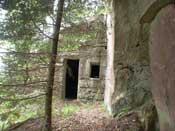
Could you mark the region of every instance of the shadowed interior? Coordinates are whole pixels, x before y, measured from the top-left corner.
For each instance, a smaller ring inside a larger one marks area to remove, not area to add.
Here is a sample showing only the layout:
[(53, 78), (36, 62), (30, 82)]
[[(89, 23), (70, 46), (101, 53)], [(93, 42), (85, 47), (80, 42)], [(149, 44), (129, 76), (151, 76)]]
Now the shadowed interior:
[(65, 98), (68, 99), (76, 99), (77, 97), (78, 84), (78, 80), (79, 64), (79, 60), (67, 60), (67, 64), (66, 75), (66, 91)]

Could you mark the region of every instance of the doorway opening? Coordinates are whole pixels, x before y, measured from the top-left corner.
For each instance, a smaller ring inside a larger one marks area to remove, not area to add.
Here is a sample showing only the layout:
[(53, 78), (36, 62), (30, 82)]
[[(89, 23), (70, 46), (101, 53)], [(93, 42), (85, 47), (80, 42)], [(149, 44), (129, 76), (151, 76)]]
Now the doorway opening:
[(66, 81), (65, 86), (66, 84), (65, 93), (65, 98), (68, 99), (77, 99), (78, 84), (78, 80), (79, 64), (79, 60), (67, 60), (66, 76)]

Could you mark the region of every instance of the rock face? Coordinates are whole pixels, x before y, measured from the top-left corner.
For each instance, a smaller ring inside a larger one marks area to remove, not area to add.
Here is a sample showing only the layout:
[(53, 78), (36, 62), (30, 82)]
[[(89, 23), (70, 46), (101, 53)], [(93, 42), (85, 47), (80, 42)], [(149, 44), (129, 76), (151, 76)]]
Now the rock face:
[[(107, 55), (106, 47), (107, 49), (106, 40), (106, 33), (105, 28), (106, 28), (101, 18), (105, 18), (103, 17), (97, 17), (99, 18), (95, 18), (88, 23), (81, 23), (75, 27), (62, 31), (64, 32), (63, 36), (69, 34), (73, 33), (75, 35), (79, 33), (80, 35), (84, 33), (87, 36), (89, 32), (92, 33), (93, 31), (95, 36), (93, 36), (94, 39), (90, 38), (92, 39), (83, 43), (79, 43), (79, 48), (73, 50), (61, 52), (58, 55), (56, 67), (55, 83), (56, 95), (63, 99), (65, 98), (66, 88), (66, 69), (69, 68), (67, 64), (68, 59), (69, 60), (79, 60), (78, 84), (77, 99), (84, 102), (99, 101), (105, 100), (104, 99), (105, 80), (106, 66), (106, 53)], [(91, 76), (92, 69), (94, 64), (99, 66), (99, 77), (97, 76)], [(61, 46), (65, 46), (63, 42)], [(61, 41), (64, 41), (64, 37), (63, 40)]]
[(174, 131), (175, 129), (175, 76), (175, 58), (174, 60), (175, 54), (175, 5), (171, 4), (161, 9), (155, 18), (151, 25), (151, 33), (150, 38), (151, 42), (150, 47), (151, 64), (153, 76), (153, 92), (156, 104), (157, 110), (159, 115), (159, 119), (161, 131)]
[(107, 69), (111, 70), (111, 77), (108, 73), (107, 77), (113, 79), (114, 86), (106, 84), (105, 96), (106, 101), (105, 102), (107, 106), (109, 111), (113, 114), (118, 114), (122, 112), (122, 111), (131, 110), (135, 108), (140, 107), (152, 98), (151, 88), (152, 86), (150, 62), (149, 52), (149, 48), (150, 38), (149, 40), (150, 32), (150, 26), (159, 11), (164, 7), (169, 4), (173, 2), (172, 0), (117, 0), (113, 0), (113, 20), (112, 18), (114, 29), (114, 37), (112, 38), (115, 42), (114, 46), (114, 50), (110, 48), (107, 53), (107, 57), (111, 52), (115, 52), (112, 54), (113, 58), (110, 62), (114, 65), (107, 65)]
[[(115, 86), (113, 92), (111, 96), (112, 97), (111, 102), (111, 110), (113, 114), (118, 114), (125, 110), (130, 110), (136, 107), (143, 105), (145, 101), (151, 98), (151, 78), (149, 56), (149, 47), (148, 43), (149, 39), (149, 25), (144, 25), (140, 24), (140, 19), (144, 10), (146, 6), (142, 4), (145, 2), (138, 0), (133, 1), (127, 0), (118, 0), (114, 2), (114, 24), (115, 32), (114, 30), (115, 36), (114, 59), (113, 64), (114, 62), (114, 74)], [(105, 88), (110, 88), (109, 86)]]

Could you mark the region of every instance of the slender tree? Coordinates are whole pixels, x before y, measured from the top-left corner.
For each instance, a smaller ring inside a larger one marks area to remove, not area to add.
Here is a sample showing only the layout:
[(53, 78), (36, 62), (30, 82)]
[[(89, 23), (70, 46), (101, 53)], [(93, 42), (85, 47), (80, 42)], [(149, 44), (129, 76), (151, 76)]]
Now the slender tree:
[(56, 59), (57, 55), (58, 43), (60, 31), (61, 23), (63, 12), (64, 4), (64, 0), (59, 0), (58, 4), (57, 5), (58, 8), (57, 13), (56, 22), (54, 26), (54, 29), (52, 43), (52, 54), (50, 60), (49, 66), (48, 81), (46, 89), (46, 93), (45, 110), (45, 124), (44, 131), (51, 131), (52, 129), (52, 103), (53, 87), (54, 81), (55, 67)]

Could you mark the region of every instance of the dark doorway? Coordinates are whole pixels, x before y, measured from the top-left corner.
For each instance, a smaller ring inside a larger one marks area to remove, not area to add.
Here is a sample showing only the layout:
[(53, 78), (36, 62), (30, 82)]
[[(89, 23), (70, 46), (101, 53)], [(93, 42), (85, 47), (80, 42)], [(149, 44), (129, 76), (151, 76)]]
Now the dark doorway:
[(79, 60), (67, 60), (67, 64), (66, 75), (66, 87), (65, 98), (68, 99), (76, 99), (77, 97), (78, 84), (78, 80), (79, 64)]

